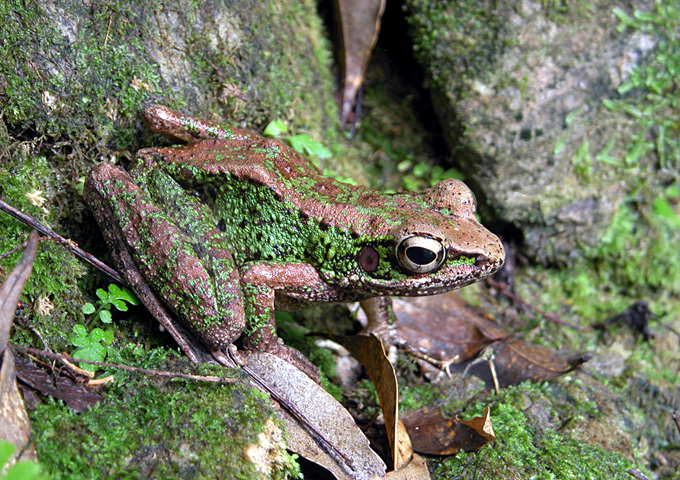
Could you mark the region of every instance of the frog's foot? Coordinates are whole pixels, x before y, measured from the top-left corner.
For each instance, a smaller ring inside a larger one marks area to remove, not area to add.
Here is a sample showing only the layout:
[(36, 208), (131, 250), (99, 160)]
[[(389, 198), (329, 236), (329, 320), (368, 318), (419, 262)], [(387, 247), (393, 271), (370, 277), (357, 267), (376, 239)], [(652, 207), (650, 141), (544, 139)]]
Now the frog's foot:
[(230, 368), (234, 368), (245, 365), (246, 363), (233, 344), (232, 344), (227, 347), (227, 351), (219, 350), (215, 350), (211, 351), (213, 358), (220, 364), (226, 367)]

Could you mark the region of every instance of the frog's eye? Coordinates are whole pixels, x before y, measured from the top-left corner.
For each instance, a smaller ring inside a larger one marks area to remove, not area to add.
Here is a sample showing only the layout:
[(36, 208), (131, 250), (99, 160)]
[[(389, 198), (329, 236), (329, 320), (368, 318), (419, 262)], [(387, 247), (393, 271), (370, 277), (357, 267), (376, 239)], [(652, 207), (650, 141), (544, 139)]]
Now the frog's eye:
[(473, 213), (477, 211), (478, 204), (477, 199), (474, 193), (470, 189), (470, 194), (472, 202), (472, 211)]
[(438, 241), (432, 238), (423, 236), (410, 236), (401, 240), (396, 247), (395, 252), (400, 265), (404, 268), (414, 273), (430, 273), (436, 271), (443, 263), (445, 259), (445, 250), (443, 245)]

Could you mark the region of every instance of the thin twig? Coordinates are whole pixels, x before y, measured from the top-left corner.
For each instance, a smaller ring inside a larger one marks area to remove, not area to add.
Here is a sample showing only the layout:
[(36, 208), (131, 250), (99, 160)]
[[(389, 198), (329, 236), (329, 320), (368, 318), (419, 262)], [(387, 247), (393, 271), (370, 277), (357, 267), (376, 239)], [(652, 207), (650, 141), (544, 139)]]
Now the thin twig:
[(543, 311), (536, 307), (525, 302), (522, 298), (508, 290), (506, 284), (497, 281), (487, 277), (487, 281), (492, 287), (497, 288), (506, 296), (515, 302), (527, 307), (537, 313), (541, 315), (550, 321), (557, 324), (582, 331), (589, 332), (593, 330), (592, 328), (566, 322), (558, 318), (554, 315)]
[(638, 480), (650, 480), (644, 474), (637, 470), (632, 468), (626, 471), (628, 473)]
[(21, 244), (16, 246), (8, 251), (1, 254), (0, 255), (0, 259), (6, 258), (10, 256), (17, 251), (22, 250), (25, 248), (28, 243), (28, 241), (26, 241)]
[(674, 411), (672, 415), (672, 417), (675, 423), (679, 433), (680, 433), (680, 419), (679, 419), (677, 411)]
[(216, 383), (233, 383), (237, 380), (231, 378), (223, 377), (199, 375), (185, 374), (176, 372), (164, 371), (152, 369), (147, 369), (118, 364), (107, 363), (103, 362), (89, 361), (75, 358), (69, 355), (49, 352), (39, 349), (12, 344), (11, 347), (15, 351), (43, 356), (60, 360), (65, 360), (75, 363), (83, 363), (100, 366), (140, 373), (164, 377), (177, 378)]
[(57, 242), (63, 244), (67, 248), (75, 255), (104, 273), (117, 282), (123, 285), (127, 285), (125, 279), (115, 270), (88, 253), (78, 247), (74, 242), (59, 235), (47, 227), (41, 224), (18, 210), (15, 209), (6, 203), (0, 200), (0, 209), (36, 230)]

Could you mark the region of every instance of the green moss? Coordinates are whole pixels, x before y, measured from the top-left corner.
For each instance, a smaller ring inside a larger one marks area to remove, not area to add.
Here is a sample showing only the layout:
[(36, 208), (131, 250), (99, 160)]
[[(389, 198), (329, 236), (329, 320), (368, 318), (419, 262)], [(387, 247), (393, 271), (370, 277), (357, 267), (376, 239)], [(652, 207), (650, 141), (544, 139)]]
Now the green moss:
[[(461, 453), (447, 459), (437, 466), (433, 474), (434, 479), (489, 479), (493, 478), (516, 479), (547, 479), (590, 478), (629, 479), (628, 469), (633, 467), (630, 461), (620, 454), (607, 451), (600, 447), (559, 432), (559, 414), (553, 409), (556, 401), (547, 385), (523, 385), (502, 391), (500, 396), (491, 400), (491, 417), (496, 438), (492, 445), (484, 447), (477, 452)], [(480, 402), (466, 412), (465, 418), (480, 414), (488, 402)], [(544, 418), (538, 422), (536, 415)]]
[(677, 168), (680, 157), (680, 127), (678, 109), (680, 105), (680, 94), (676, 86), (680, 68), (680, 40), (677, 33), (680, 26), (680, 8), (674, 0), (660, 0), (650, 5), (648, 9), (636, 10), (630, 14), (617, 7), (612, 10), (620, 21), (618, 31), (631, 29), (648, 34), (653, 34), (659, 41), (653, 53), (646, 61), (631, 72), (629, 80), (619, 87), (620, 100), (606, 102), (605, 106), (611, 110), (624, 112), (638, 121), (639, 130), (630, 140), (628, 146), (628, 155), (624, 158), (625, 165), (635, 165), (640, 157), (649, 152), (655, 152), (658, 157), (659, 166), (663, 169)]
[[(96, 135), (111, 139), (118, 148), (128, 148), (133, 137), (123, 134), (133, 116), (139, 109), (139, 105), (150, 97), (150, 92), (158, 89), (158, 77), (154, 64), (148, 63), (139, 39), (140, 31), (135, 17), (140, 13), (131, 5), (126, 6), (115, 1), (101, 2), (90, 16), (86, 14), (82, 5), (58, 1), (48, 9), (32, 2), (9, 1), (0, 5), (0, 13), (3, 17), (0, 33), (4, 39), (0, 51), (4, 59), (0, 64), (0, 73), (6, 80), (3, 112), (9, 124), (24, 127), (31, 126), (41, 133), (56, 137), (82, 135), (85, 127), (96, 128)], [(60, 14), (69, 30), (63, 32), (52, 20), (54, 12)], [(60, 56), (59, 52), (68, 52), (68, 56)]]
[(589, 325), (595, 325), (624, 310), (637, 300), (644, 299), (650, 302), (652, 311), (662, 316), (660, 322), (677, 318), (680, 308), (674, 299), (680, 290), (680, 259), (676, 247), (680, 239), (680, 230), (673, 220), (660, 215), (648, 206), (631, 203), (621, 206), (612, 224), (596, 247), (583, 250), (584, 258), (577, 261), (572, 269), (564, 270), (536, 268), (532, 281), (524, 281), (525, 295), (533, 288), (533, 281), (538, 281), (542, 301), (547, 305), (561, 305), (567, 303), (571, 305), (569, 315), (577, 323), (582, 321)]
[(441, 393), (438, 387), (429, 383), (414, 386), (408, 385), (400, 388), (400, 402), (399, 409), (402, 414), (407, 412), (434, 405), (441, 400)]
[[(69, 331), (74, 322), (83, 317), (79, 307), (84, 302), (79, 289), (81, 277), (86, 273), (83, 265), (63, 246), (51, 241), (42, 241), (39, 246), (32, 273), (20, 298), (27, 306), (24, 313), (29, 318), (28, 329), (14, 329), (14, 340), (43, 347), (31, 329), (56, 350), (66, 349), (64, 330)], [(50, 203), (54, 201), (56, 191), (64, 187), (61, 179), (51, 174), (50, 166), (44, 156), (34, 156), (30, 144), (9, 146), (0, 146), (0, 181), (2, 185), (2, 200), (46, 225), (57, 220), (59, 209), (48, 209)], [(30, 228), (4, 213), (0, 213), (0, 254), (19, 246), (28, 239)], [(10, 272), (20, 258), (22, 251), (20, 250), (0, 260), (0, 279)]]
[[(465, 80), (475, 78), (493, 68), (493, 53), (501, 50), (509, 40), (503, 37), (503, 28), (502, 19), (494, 2), (432, 2), (425, 0), (409, 0), (404, 3), (410, 14), (407, 18), (414, 33), (411, 37), (415, 39), (414, 50), (416, 55), (428, 69), (428, 80), (432, 88), (440, 88), (451, 82), (453, 76), (462, 75)], [(465, 58), (476, 58), (474, 64), (466, 63)]]
[[(52, 478), (84, 479), (93, 478), (263, 478), (285, 478), (296, 471), (280, 443), (270, 454), (278, 459), (277, 470), (268, 475), (258, 472), (254, 463), (244, 458), (244, 451), (250, 446), (262, 444), (260, 434), (265, 434), (266, 424), (274, 415), (274, 409), (266, 395), (251, 388), (243, 381), (228, 385), (203, 383), (183, 380), (162, 380), (157, 378), (118, 372), (115, 383), (106, 389), (104, 399), (86, 412), (78, 415), (57, 401), (46, 401), (31, 415), (37, 449), (42, 463)], [(181, 368), (162, 359), (167, 355), (161, 350), (148, 352), (149, 359), (138, 362), (147, 367)], [(182, 371), (194, 370), (201, 374), (223, 375), (228, 371), (212, 366), (192, 367), (183, 362)]]

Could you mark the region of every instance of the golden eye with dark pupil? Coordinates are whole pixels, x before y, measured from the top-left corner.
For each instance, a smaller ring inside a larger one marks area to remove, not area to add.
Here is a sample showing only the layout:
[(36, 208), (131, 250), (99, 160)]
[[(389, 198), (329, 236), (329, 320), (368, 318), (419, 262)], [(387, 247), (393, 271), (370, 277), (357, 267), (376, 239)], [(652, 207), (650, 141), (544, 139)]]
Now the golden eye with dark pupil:
[(445, 257), (445, 250), (441, 242), (432, 238), (425, 236), (409, 236), (400, 240), (396, 247), (395, 252), (398, 261), (403, 268), (414, 273), (430, 273), (435, 271), (444, 263)]

